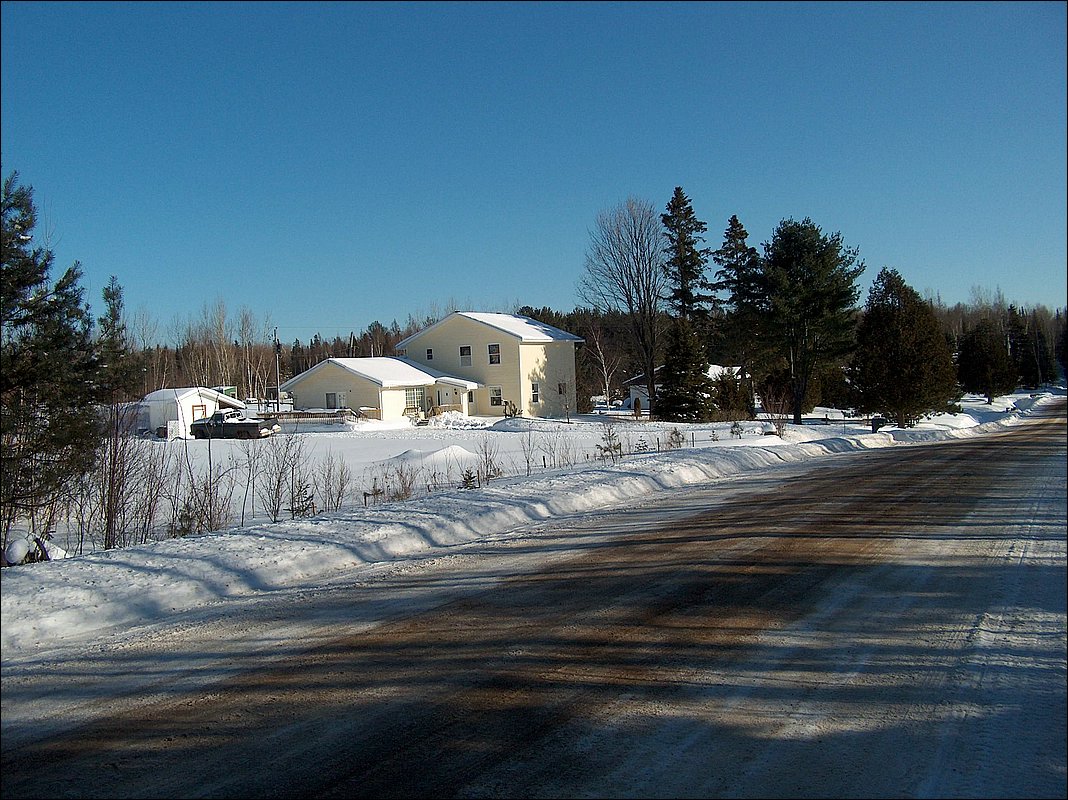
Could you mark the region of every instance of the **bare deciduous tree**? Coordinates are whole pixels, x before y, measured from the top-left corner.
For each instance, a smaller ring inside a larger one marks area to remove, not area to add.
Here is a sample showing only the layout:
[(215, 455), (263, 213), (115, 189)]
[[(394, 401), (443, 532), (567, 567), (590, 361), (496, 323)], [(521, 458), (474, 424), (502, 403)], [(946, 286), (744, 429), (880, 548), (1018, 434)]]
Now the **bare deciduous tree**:
[(479, 458), (479, 469), (484, 480), (488, 481), (501, 475), (502, 469), (499, 460), (499, 444), (487, 434), (480, 439), (477, 454)]
[(590, 358), (596, 367), (606, 404), (612, 402), (612, 384), (616, 374), (622, 363), (623, 359), (612, 347), (609, 342), (603, 326), (598, 320), (591, 320), (589, 324), (584, 331), (585, 344)]
[(262, 447), (258, 495), (266, 513), (270, 516), (272, 522), (279, 522), (285, 503), (292, 500), (295, 470), (304, 460), (304, 437), (300, 435), (269, 436)]
[(579, 292), (583, 300), (601, 311), (618, 310), (627, 316), (635, 345), (643, 363), (651, 403), (655, 397), (655, 373), (659, 342), (662, 332), (661, 305), (666, 286), (664, 273), (662, 228), (659, 216), (651, 203), (631, 197), (619, 206), (599, 213), (594, 231), (590, 231), (590, 244), (586, 255), (585, 274), (579, 285)]
[(321, 499), (323, 510), (334, 511), (340, 510), (344, 501), (350, 492), (352, 485), (352, 470), (340, 454), (328, 453), (319, 463), (318, 469), (313, 478), (316, 495)]

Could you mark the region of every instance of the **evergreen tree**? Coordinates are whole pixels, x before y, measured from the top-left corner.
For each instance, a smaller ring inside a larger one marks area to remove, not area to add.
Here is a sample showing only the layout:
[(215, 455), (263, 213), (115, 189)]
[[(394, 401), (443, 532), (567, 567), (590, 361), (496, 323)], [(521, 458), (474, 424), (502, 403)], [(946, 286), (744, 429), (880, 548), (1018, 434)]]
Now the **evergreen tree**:
[(32, 246), (36, 217), (32, 187), (19, 186), (17, 172), (4, 180), (2, 198), (2, 270), (0, 274), (0, 436), (3, 442), (0, 463), (0, 522), (5, 542), (16, 519), (28, 519), (34, 524), (34, 514), (54, 504), (67, 482), (89, 470), (94, 462), (100, 426), (92, 404), (98, 395), (89, 310), (83, 303), (80, 266), (76, 262), (53, 285), (50, 274), (55, 255), (47, 248)]
[(666, 243), (663, 252), (668, 305), (675, 317), (669, 333), (664, 363), (660, 371), (657, 413), (660, 418), (676, 421), (702, 421), (710, 418), (713, 410), (711, 382), (707, 375), (709, 364), (700, 327), (707, 319), (707, 306), (712, 300), (712, 286), (705, 274), (710, 249), (699, 247), (706, 225), (696, 218), (689, 199), (680, 187), (676, 187), (665, 213), (661, 215)]
[(883, 268), (871, 288), (863, 316), (857, 329), (857, 345), (850, 373), (859, 411), (870, 413), (883, 413), (902, 427), (910, 426), (925, 413), (946, 411), (959, 397), (956, 370), (946, 337), (931, 307), (908, 285), (897, 271)]
[(1016, 387), (1019, 375), (1010, 355), (1005, 336), (990, 317), (983, 317), (961, 337), (958, 356), (958, 378), (965, 391), (985, 395), (988, 403), (992, 403), (994, 397), (1012, 392)]
[(769, 349), (786, 363), (790, 376), (794, 424), (801, 424), (802, 412), (812, 376), (820, 366), (847, 354), (852, 346), (859, 290), (855, 282), (864, 269), (863, 262), (857, 262), (857, 250), (844, 247), (840, 233), (825, 235), (809, 218), (800, 221), (784, 220), (778, 226), (771, 241), (764, 245), (765, 252), (757, 279), (743, 289), (754, 294), (746, 300), (754, 305), (756, 327)]
[(1064, 325), (1060, 330), (1055, 349), (1057, 362), (1060, 366), (1062, 375), (1068, 376), (1068, 325)]
[(722, 246), (711, 255), (720, 268), (716, 275), (715, 291), (726, 293), (725, 303), (727, 311), (720, 324), (723, 341), (723, 351), (729, 366), (739, 366), (744, 390), (751, 398), (753, 394), (753, 378), (758, 362), (763, 361), (765, 342), (760, 332), (758, 290), (762, 261), (757, 250), (748, 244), (748, 233), (736, 215), (732, 215), (725, 231)]
[(668, 421), (695, 422), (710, 420), (714, 412), (713, 398), (714, 387), (707, 374), (709, 367), (700, 338), (689, 319), (680, 316), (674, 320), (669, 332), (664, 364), (659, 373), (660, 383), (657, 405), (657, 416)]
[(120, 520), (130, 484), (135, 480), (133, 473), (135, 469), (130, 437), (137, 419), (136, 406), (123, 401), (133, 399), (140, 374), (139, 360), (130, 348), (124, 316), (123, 290), (114, 275), (103, 291), (105, 312), (98, 320), (99, 327), (96, 344), (99, 361), (97, 380), (99, 402), (106, 409), (101, 451), (98, 455), (103, 486), (101, 510), (104, 550), (120, 545)]
[(1013, 305), (1009, 305), (1006, 323), (1010, 356), (1016, 368), (1022, 385), (1033, 388), (1040, 386), (1046, 382), (1055, 380), (1057, 373), (1051, 347), (1034, 311), (1027, 316)]
[(723, 421), (755, 418), (755, 406), (752, 391), (748, 382), (744, 381), (740, 375), (730, 370), (723, 370), (713, 380), (712, 402), (714, 407), (713, 419), (717, 421)]
[(707, 313), (708, 306), (714, 299), (713, 286), (705, 274), (711, 249), (699, 247), (704, 240), (702, 235), (707, 229), (706, 224), (696, 218), (690, 200), (680, 187), (676, 187), (665, 214), (660, 215), (666, 241), (664, 265), (668, 291), (666, 300), (674, 315), (692, 320)]
[(1038, 386), (1047, 383), (1055, 383), (1058, 378), (1057, 361), (1054, 352), (1053, 334), (1047, 335), (1046, 331), (1039, 323), (1037, 312), (1032, 311), (1030, 322), (1032, 334), (1031, 344), (1037, 366)]
[(136, 399), (141, 370), (140, 360), (131, 345), (124, 316), (123, 290), (116, 277), (111, 275), (109, 284), (103, 290), (105, 312), (98, 320), (98, 331), (96, 341), (96, 348), (99, 360), (98, 385), (101, 392), (100, 400), (105, 403), (115, 403)]

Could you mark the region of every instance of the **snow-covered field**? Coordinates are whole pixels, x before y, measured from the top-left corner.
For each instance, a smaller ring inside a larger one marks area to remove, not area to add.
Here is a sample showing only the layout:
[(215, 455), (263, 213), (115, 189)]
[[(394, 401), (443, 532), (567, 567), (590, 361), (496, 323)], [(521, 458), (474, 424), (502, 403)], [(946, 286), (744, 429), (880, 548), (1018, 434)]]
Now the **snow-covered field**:
[[(90, 642), (103, 634), (154, 623), (216, 601), (283, 588), (310, 586), (343, 572), (432, 552), (555, 517), (590, 512), (666, 490), (855, 450), (977, 435), (1014, 422), (1052, 397), (1052, 393), (1006, 395), (990, 405), (980, 398), (966, 397), (960, 414), (935, 416), (908, 430), (885, 428), (877, 432), (830, 409), (817, 409), (803, 426), (787, 426), (782, 437), (767, 434), (768, 423), (748, 422), (732, 433), (730, 424), (681, 426), (665, 423), (581, 416), (571, 422), (536, 420), (452, 420), (448, 426), (414, 428), (367, 423), (351, 428), (301, 432), (310, 457), (340, 456), (357, 475), (382, 474), (401, 463), (417, 469), (425, 484), (411, 499), (272, 523), (259, 518), (245, 527), (49, 562), (5, 568), (2, 573), (2, 660), (5, 666), (41, 657), (48, 651)], [(489, 455), (504, 474), (477, 489), (452, 488), (464, 469), (484, 464)], [(618, 436), (624, 458), (598, 458), (606, 441), (606, 422)], [(202, 464), (208, 461), (207, 441), (171, 442)], [(211, 459), (238, 459), (240, 443), (216, 440)], [(427, 477), (448, 477), (449, 488), (426, 492)], [(685, 434), (681, 448), (666, 449), (674, 428)]]

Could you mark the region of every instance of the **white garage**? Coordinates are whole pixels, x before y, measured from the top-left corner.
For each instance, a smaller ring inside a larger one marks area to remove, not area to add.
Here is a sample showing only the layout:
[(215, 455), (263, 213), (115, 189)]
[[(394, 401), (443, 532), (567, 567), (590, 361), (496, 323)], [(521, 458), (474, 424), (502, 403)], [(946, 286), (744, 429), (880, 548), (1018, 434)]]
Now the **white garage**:
[(184, 388), (161, 389), (151, 392), (142, 399), (138, 413), (137, 430), (153, 432), (168, 438), (187, 438), (191, 436), (189, 426), (194, 420), (210, 416), (220, 409), (246, 409), (243, 402), (207, 387), (188, 387)]

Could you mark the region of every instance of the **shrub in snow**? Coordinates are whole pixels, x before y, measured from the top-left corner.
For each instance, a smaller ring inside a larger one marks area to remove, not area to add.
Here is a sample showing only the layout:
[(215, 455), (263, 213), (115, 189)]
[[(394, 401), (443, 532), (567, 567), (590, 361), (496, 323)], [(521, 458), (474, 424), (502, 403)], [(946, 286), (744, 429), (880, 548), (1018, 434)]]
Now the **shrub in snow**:
[(451, 429), (462, 429), (483, 428), (488, 427), (486, 421), (469, 417), (458, 411), (448, 411), (430, 418), (428, 422), (429, 427)]
[(613, 463), (622, 456), (622, 445), (616, 432), (613, 425), (606, 423), (602, 423), (602, 438), (601, 443), (597, 444), (598, 455), (601, 459), (607, 461), (610, 457)]

